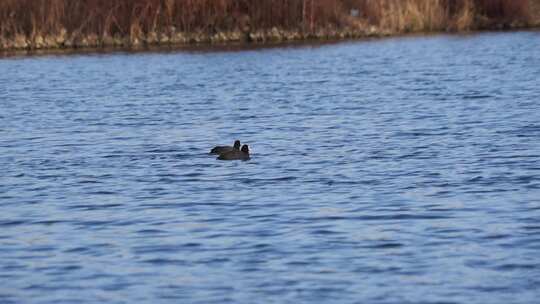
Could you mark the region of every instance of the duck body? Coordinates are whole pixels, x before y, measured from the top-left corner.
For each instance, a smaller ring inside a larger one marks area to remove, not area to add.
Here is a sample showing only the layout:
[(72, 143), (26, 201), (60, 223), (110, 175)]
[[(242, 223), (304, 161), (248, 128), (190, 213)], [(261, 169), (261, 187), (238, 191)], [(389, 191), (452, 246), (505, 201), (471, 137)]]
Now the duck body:
[(221, 155), (221, 154), (233, 151), (240, 151), (240, 142), (241, 141), (237, 140), (234, 142), (234, 146), (217, 146), (211, 149), (210, 154), (217, 154)]
[(229, 146), (217, 146), (213, 148), (212, 148), (210, 152), (210, 154), (220, 154), (232, 151), (233, 149), (233, 147)]
[(250, 160), (249, 149), (247, 145), (243, 145), (241, 150), (233, 150), (222, 153), (221, 153), (217, 159), (220, 160)]

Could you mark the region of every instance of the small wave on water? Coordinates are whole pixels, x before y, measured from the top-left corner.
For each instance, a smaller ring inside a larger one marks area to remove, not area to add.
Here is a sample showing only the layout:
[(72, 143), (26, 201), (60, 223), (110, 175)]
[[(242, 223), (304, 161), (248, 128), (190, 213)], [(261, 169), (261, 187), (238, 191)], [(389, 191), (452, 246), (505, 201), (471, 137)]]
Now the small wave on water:
[[(540, 58), (534, 50), (537, 32), (518, 32), (461, 36), (412, 37), (335, 44), (318, 47), (278, 48), (223, 52), (114, 53), (94, 55), (11, 58), (0, 60), (0, 281), (0, 303), (132, 303), (143, 302), (182, 303), (314, 303), (536, 303), (540, 293), (540, 224), (540, 103)], [(213, 146), (237, 140), (250, 144), (251, 160), (223, 162), (208, 153)]]

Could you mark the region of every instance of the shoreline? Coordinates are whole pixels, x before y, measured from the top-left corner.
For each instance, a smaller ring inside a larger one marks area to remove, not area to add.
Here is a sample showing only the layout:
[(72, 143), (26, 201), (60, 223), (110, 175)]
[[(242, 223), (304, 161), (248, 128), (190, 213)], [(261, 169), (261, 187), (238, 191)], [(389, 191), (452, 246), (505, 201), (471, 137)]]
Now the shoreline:
[(276, 27), (266, 30), (240, 31), (221, 31), (211, 34), (200, 31), (187, 33), (170, 29), (166, 32), (153, 31), (147, 34), (140, 33), (136, 35), (123, 36), (117, 35), (112, 36), (106, 35), (100, 37), (93, 33), (85, 35), (77, 33), (69, 34), (62, 28), (58, 34), (50, 34), (43, 36), (38, 34), (31, 37), (22, 34), (18, 34), (8, 40), (0, 38), (0, 51), (19, 50), (69, 49), (104, 48), (113, 48), (136, 49), (155, 46), (213, 45), (218, 44), (229, 44), (233, 43), (254, 44), (281, 42), (288, 42), (312, 40), (336, 40), (360, 38), (383, 37), (398, 34), (391, 31), (378, 28), (374, 26), (356, 27), (358, 28), (347, 27), (342, 29), (328, 28), (319, 29), (312, 32), (303, 32), (299, 30), (287, 30)]
[(127, 44), (91, 44), (72, 46), (59, 45), (51, 47), (34, 48), (30, 47), (24, 48), (12, 48), (6, 49), (0, 48), (0, 58), (4, 57), (42, 55), (66, 55), (112, 53), (119, 52), (132, 53), (190, 51), (202, 52), (207, 51), (236, 51), (288, 47), (300, 47), (308, 45), (328, 45), (342, 42), (371, 41), (386, 38), (419, 37), (445, 35), (471, 35), (483, 33), (528, 32), (535, 32), (540, 31), (540, 26), (522, 26), (506, 28), (485, 29), (462, 31), (441, 31), (393, 33), (389, 31), (381, 32), (373, 32), (366, 35), (358, 32), (341, 32), (333, 36), (326, 35), (322, 36), (310, 35), (300, 36), (296, 39), (288, 39), (258, 34), (259, 39), (250, 41), (242, 40), (213, 40), (209, 37), (203, 37), (199, 39), (185, 42), (152, 43), (142, 42), (135, 45)]
[(530, 30), (540, 27), (540, 0), (466, 0), (462, 1), (392, 0), (320, 0), (284, 1), (262, 0), (255, 3), (230, 0), (217, 1), (141, 0), (126, 1), (116, 0), (101, 2), (90, 1), (46, 0), (39, 2), (29, 0), (6, 1), (0, 4), (0, 53), (16, 51), (33, 52), (44, 50), (67, 50), (72, 51), (114, 49), (133, 51), (155, 48), (179, 48), (194, 46), (234, 45), (238, 44), (259, 45), (316, 41), (320, 42), (402, 36), (413, 34), (463, 34), (478, 31)]

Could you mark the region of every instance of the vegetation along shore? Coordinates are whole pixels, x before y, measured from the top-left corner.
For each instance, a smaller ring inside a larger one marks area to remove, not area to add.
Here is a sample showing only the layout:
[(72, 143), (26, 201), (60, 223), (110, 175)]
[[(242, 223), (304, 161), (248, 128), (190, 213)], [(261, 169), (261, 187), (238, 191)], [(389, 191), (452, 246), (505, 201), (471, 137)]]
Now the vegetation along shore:
[(116, 47), (137, 48), (153, 45), (175, 45), (203, 43), (254, 42), (287, 41), (311, 39), (335, 39), (393, 35), (415, 32), (456, 32), (474, 30), (536, 27), (540, 26), (540, 0), (129, 0), (1, 0), (0, 5), (0, 50), (27, 49)]

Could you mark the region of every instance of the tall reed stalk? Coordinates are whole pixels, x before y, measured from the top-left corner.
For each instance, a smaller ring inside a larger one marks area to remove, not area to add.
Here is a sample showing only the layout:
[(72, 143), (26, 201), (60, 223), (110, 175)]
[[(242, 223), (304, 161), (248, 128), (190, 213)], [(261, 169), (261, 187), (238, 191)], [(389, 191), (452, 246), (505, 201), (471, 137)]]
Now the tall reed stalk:
[[(211, 35), (222, 32), (247, 32), (277, 28), (281, 30), (297, 31), (304, 34), (330, 28), (337, 30), (354, 27), (375, 26), (384, 30), (395, 32), (456, 30), (466, 30), (498, 24), (527, 23), (530, 16), (529, 8), (531, 0), (128, 0), (0, 0), (0, 49), (6, 41), (20, 40), (28, 42), (28, 46), (39, 45), (40, 41), (54, 40), (62, 44), (84, 39), (91, 40), (98, 44), (112, 37), (131, 43), (141, 40), (148, 42), (168, 41), (174, 33), (196, 33)], [(358, 16), (351, 17), (351, 10), (358, 12)]]

